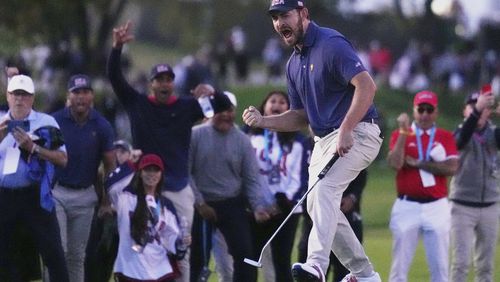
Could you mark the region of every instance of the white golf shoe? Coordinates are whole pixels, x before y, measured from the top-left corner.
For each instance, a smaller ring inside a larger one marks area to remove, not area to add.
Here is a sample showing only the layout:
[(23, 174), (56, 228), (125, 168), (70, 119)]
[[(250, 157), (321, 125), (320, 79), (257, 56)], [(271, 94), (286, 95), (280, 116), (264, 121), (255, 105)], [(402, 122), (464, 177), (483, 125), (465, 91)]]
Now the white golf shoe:
[(357, 277), (350, 273), (344, 277), (341, 281), (342, 282), (381, 282), (381, 280), (380, 276), (377, 272), (373, 272), (373, 273), (371, 276), (367, 277)]
[(292, 266), (292, 275), (294, 279), (294, 281), (301, 282), (325, 282), (325, 276), (323, 272), (319, 266), (315, 264), (301, 263), (294, 263)]

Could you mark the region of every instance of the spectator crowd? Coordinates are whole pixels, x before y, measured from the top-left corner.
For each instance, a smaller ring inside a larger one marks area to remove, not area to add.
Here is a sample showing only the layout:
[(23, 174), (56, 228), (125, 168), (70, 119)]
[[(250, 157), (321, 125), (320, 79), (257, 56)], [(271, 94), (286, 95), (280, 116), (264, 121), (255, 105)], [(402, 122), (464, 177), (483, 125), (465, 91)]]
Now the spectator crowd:
[[(246, 81), (251, 76), (244, 32), (240, 26), (233, 27), (223, 46), (212, 49), (206, 45), (174, 66), (164, 63), (152, 66), (150, 72), (128, 81), (130, 61), (122, 48), (134, 39), (129, 22), (114, 29), (105, 77), (93, 77), (81, 72), (81, 57), (64, 42), (54, 54), (44, 45), (22, 50), (17, 58), (1, 61), (6, 73), (2, 80), (7, 99), (0, 122), (0, 281), (27, 281), (39, 279), (57, 282), (110, 281), (112, 273), (117, 281), (206, 281), (210, 273), (208, 262), (213, 253), (219, 281), (257, 282), (257, 269), (243, 262), (245, 258), (258, 259), (262, 247), (291, 211), (292, 216), (265, 253), (265, 281), (292, 282), (291, 257), (297, 230), (303, 234), (299, 250), (300, 262), (306, 262), (307, 234), (318, 227), (307, 220), (305, 208), (292, 209), (307, 190), (310, 177), (307, 171), (316, 136), (297, 131), (283, 132), (261, 128), (240, 128), (235, 124), (236, 96), (224, 90), (228, 48), (234, 59), (237, 82)], [(358, 50), (359, 58), (378, 84), (414, 94), (412, 120), (406, 112), (399, 115), (389, 145), (388, 163), (396, 172), (397, 197), (391, 211), (390, 228), (393, 235), (392, 262), (389, 281), (406, 281), (419, 236), (423, 235), (432, 281), (465, 281), (471, 260), (479, 281), (492, 281), (500, 215), (499, 169), (500, 131), (489, 118), (500, 113), (493, 96), (500, 92), (500, 53), (489, 49), (482, 57), (474, 46), (436, 52), (430, 44), (412, 40), (399, 58), (380, 42), (374, 39), (367, 49)], [(436, 94), (428, 90), (442, 85), (449, 93), (470, 92), (463, 107), (464, 120), (453, 133), (437, 127), (439, 105)], [(354, 229), (352, 239), (363, 239), (360, 202), (367, 175), (365, 168), (339, 198), (341, 220)], [(270, 38), (262, 53), (268, 84), (282, 83), (285, 56), (280, 41)], [(291, 109), (293, 102), (286, 93), (276, 89), (266, 95), (259, 109), (264, 117), (283, 114)], [(350, 271), (332, 254), (328, 266), (333, 268), (333, 281), (340, 281)], [(65, 95), (58, 95), (60, 81), (65, 81)], [(490, 86), (475, 90), (485, 78)], [(296, 229), (304, 216), (303, 230)]]

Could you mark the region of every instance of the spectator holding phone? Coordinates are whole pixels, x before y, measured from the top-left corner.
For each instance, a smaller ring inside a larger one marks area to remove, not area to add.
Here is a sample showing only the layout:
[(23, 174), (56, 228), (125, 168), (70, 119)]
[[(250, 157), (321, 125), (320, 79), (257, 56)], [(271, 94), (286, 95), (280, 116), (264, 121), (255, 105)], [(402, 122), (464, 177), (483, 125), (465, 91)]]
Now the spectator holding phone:
[(32, 109), (35, 97), (35, 88), (32, 79), (25, 75), (14, 75), (9, 81), (7, 89), (7, 101), (9, 105), (9, 110), (0, 123), (0, 251), (0, 281), (18, 281), (18, 277), (12, 277), (8, 272), (12, 266), (11, 247), (13, 240), (18, 239), (12, 237), (13, 226), (19, 223), (30, 227), (33, 236), (37, 242), (38, 249), (52, 281), (64, 282), (69, 281), (54, 205), (50, 190), (54, 166), (64, 167), (67, 162), (66, 148), (63, 143), (57, 122), (50, 116)]
[(498, 188), (498, 179), (500, 175), (498, 159), (498, 151), (500, 147), (500, 129), (491, 122), (490, 117), (494, 110), (495, 100), (490, 88), (486, 87), (479, 93), (473, 93), (468, 96), (463, 112), (464, 120), (454, 132), (457, 147), (460, 152), (460, 165), (458, 171), (452, 179), (450, 186), (451, 220), (451, 268), (450, 281), (459, 282), (467, 281), (469, 268), (472, 254), (475, 277), (475, 281), (494, 281), (493, 276), (495, 253), (499, 229), (500, 199), (500, 192)]

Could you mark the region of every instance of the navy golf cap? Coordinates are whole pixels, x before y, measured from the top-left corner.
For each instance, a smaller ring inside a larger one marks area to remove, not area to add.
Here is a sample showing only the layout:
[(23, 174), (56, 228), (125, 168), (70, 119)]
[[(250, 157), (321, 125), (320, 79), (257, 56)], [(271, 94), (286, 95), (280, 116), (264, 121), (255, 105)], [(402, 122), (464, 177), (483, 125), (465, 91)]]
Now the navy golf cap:
[(271, 4), (269, 8), (268, 13), (271, 14), (278, 12), (280, 13), (289, 11), (293, 9), (302, 8), (304, 7), (304, 1), (300, 0), (271, 0)]
[(165, 73), (169, 75), (173, 79), (175, 79), (175, 75), (171, 66), (167, 64), (158, 64), (154, 66), (153, 66), (150, 73), (150, 80), (152, 80), (158, 76), (159, 75)]
[(72, 92), (79, 89), (88, 89), (92, 90), (90, 78), (86, 75), (82, 74), (77, 74), (72, 76), (71, 76), (68, 82), (68, 92)]

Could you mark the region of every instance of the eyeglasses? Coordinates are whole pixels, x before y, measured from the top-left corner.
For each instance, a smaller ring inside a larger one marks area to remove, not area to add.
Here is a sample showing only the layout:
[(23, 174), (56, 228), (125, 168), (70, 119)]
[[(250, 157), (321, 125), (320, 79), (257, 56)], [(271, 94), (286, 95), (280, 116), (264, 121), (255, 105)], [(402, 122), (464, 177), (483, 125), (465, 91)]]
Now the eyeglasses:
[(434, 113), (435, 109), (434, 107), (430, 106), (419, 106), (417, 109), (417, 110), (419, 114), (424, 114), (422, 113), (427, 112), (429, 114), (430, 114)]

